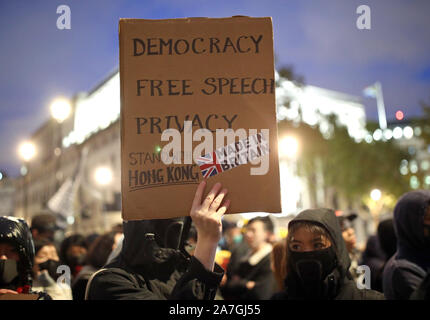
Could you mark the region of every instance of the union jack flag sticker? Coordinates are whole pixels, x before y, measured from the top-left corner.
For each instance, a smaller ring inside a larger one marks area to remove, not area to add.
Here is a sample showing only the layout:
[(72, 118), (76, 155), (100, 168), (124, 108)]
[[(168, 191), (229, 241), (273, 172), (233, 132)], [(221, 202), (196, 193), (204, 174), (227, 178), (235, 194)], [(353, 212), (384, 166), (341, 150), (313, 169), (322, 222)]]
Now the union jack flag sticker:
[(203, 178), (207, 178), (215, 175), (219, 173), (223, 172), (223, 170), (221, 166), (217, 161), (216, 153), (214, 152), (213, 152), (196, 159), (198, 165), (199, 165)]

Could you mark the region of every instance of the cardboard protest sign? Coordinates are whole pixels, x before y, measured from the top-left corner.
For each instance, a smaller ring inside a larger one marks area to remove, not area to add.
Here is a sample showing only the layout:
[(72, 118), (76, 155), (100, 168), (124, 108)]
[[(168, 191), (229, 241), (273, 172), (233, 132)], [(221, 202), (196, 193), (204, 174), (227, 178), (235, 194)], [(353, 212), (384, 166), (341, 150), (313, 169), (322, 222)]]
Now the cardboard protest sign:
[(272, 18), (233, 17), (216, 19), (204, 18), (190, 18), (161, 20), (121, 19), (119, 23), (120, 57), (121, 109), (122, 215), (125, 220), (179, 217), (188, 215), (197, 186), (202, 179), (208, 179), (207, 193), (217, 181), (229, 190), (228, 198), (232, 201), (228, 213), (260, 212), (281, 213), (276, 116)]

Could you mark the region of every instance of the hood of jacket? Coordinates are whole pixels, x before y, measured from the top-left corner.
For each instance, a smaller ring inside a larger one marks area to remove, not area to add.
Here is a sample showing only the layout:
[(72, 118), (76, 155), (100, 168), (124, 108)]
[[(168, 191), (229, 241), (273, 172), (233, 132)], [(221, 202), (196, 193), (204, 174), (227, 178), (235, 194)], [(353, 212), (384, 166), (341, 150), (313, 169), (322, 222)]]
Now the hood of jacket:
[(430, 191), (422, 190), (407, 192), (398, 201), (394, 210), (394, 226), (397, 238), (397, 258), (410, 260), (425, 268), (430, 266), (430, 242), (424, 237), (424, 224), (423, 220), (426, 208), (430, 205)]
[(336, 216), (334, 211), (330, 209), (320, 208), (322, 209), (310, 209), (303, 211), (297, 215), (294, 219), (289, 222), (289, 227), (293, 224), (299, 222), (308, 222), (319, 225), (326, 229), (332, 239), (338, 262), (337, 268), (342, 278), (348, 274), (348, 270), (351, 264), (351, 261), (343, 238), (342, 233), (339, 222)]
[(172, 272), (172, 268), (177, 267), (177, 263), (173, 262), (185, 257), (179, 249), (179, 243), (182, 233), (185, 218), (178, 218), (176, 219), (161, 219), (130, 221), (124, 221), (123, 224), (124, 237), (122, 249), (119, 255), (113, 262), (118, 261), (128, 270), (151, 277), (168, 276)]
[(34, 245), (31, 233), (29, 227), (23, 219), (7, 216), (2, 216), (0, 219), (0, 242), (7, 242), (15, 248), (19, 255), (18, 269), (20, 282), (18, 286), (32, 285), (32, 270), (35, 252), (34, 249)]

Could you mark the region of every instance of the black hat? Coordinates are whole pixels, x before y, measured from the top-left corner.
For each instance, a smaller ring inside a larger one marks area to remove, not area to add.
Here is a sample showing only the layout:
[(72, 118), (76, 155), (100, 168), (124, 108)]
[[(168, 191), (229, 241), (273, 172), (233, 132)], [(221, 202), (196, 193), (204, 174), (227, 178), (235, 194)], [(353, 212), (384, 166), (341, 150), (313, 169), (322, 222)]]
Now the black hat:
[(359, 216), (355, 213), (353, 212), (347, 215), (338, 215), (337, 217), (342, 230), (348, 229), (348, 228), (352, 227), (352, 221), (353, 221)]

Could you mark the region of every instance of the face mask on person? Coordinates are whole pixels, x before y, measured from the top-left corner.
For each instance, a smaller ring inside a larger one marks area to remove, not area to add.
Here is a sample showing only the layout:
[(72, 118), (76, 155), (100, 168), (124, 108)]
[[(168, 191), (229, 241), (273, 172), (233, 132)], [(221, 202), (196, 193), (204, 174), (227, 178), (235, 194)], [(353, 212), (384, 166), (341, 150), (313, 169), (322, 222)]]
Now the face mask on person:
[(0, 288), (1, 288), (10, 284), (14, 281), (19, 274), (18, 272), (17, 263), (15, 260), (11, 259), (1, 259), (0, 262)]
[(302, 289), (305, 296), (317, 298), (323, 296), (325, 290), (324, 279), (334, 270), (337, 265), (336, 253), (332, 245), (331, 247), (325, 249), (305, 252), (297, 252), (291, 251), (289, 257), (291, 265), (299, 280)]
[(39, 268), (42, 272), (42, 270), (47, 270), (50, 277), (54, 279), (55, 280), (58, 278), (59, 274), (57, 273), (57, 269), (60, 264), (60, 262), (55, 260), (48, 260), (44, 262), (39, 264)]
[(68, 256), (68, 259), (70, 267), (82, 266), (84, 264), (86, 255), (85, 254), (81, 254), (79, 255), (74, 255)]

